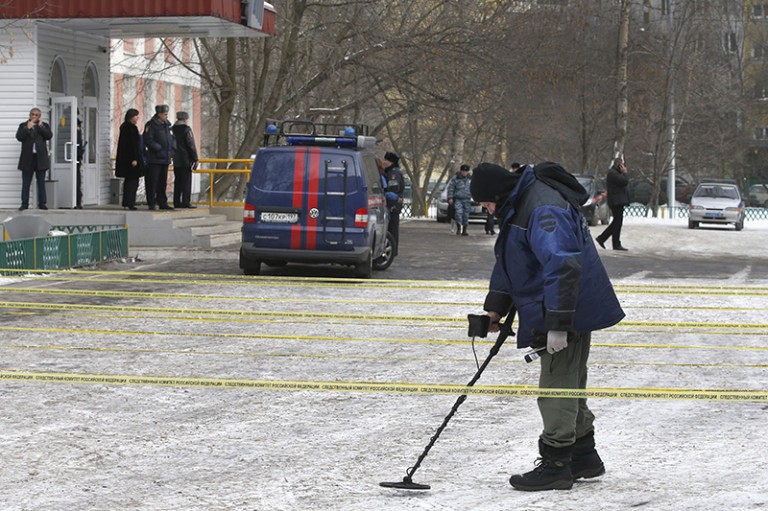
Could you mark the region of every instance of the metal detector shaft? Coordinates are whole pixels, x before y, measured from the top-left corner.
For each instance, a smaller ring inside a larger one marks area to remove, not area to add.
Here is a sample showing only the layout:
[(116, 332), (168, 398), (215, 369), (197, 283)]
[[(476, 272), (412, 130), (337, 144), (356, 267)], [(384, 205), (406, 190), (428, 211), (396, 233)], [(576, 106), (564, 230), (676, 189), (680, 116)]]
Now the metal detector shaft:
[[(516, 310), (514, 307), (507, 316), (502, 326), (498, 337), (487, 357), (467, 386), (471, 387), (477, 382), (492, 359), (498, 352), (505, 341), (512, 332), (512, 325)], [(420, 466), (450, 420), (467, 397), (467, 394), (462, 394), (456, 401), (451, 410), (433, 436), (413, 467), (406, 470), (407, 475), (406, 480), (410, 482), (413, 475)]]

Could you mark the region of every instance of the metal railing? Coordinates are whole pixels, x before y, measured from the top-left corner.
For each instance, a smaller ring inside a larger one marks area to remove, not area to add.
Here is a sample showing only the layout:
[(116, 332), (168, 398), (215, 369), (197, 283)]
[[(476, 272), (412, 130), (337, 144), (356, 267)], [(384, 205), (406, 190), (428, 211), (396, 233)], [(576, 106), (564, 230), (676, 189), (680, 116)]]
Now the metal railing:
[[(192, 173), (202, 174), (201, 183), (201, 195), (196, 204), (206, 204), (210, 207), (215, 206), (235, 206), (244, 207), (244, 201), (242, 195), (239, 197), (234, 196), (228, 200), (223, 201), (219, 200), (215, 200), (216, 194), (216, 184), (220, 182), (223, 176), (232, 175), (244, 175), (241, 181), (243, 188), (250, 175), (253, 159), (209, 158), (199, 158), (199, 164), (214, 165), (208, 168), (197, 168)], [(204, 195), (207, 196), (207, 203), (202, 200)], [(230, 168), (240, 166), (243, 168)], [(231, 183), (226, 183), (229, 188)], [(203, 178), (207, 175), (207, 179)]]

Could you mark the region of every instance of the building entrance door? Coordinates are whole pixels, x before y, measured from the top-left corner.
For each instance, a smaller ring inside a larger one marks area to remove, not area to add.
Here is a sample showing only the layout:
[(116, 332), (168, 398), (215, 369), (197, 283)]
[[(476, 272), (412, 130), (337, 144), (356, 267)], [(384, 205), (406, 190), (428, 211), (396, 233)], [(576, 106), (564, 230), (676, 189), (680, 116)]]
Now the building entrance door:
[(51, 126), (53, 133), (53, 152), (51, 160), (51, 173), (52, 187), (55, 195), (53, 203), (54, 207), (67, 208), (73, 208), (76, 204), (77, 139), (76, 123), (77, 97), (53, 97), (52, 102), (52, 118)]
[(100, 145), (98, 138), (98, 103), (96, 98), (86, 97), (83, 103), (83, 120), (81, 129), (82, 133), (83, 141), (85, 145), (81, 165), (83, 204), (88, 205), (98, 204), (99, 199), (100, 181), (101, 177), (99, 172), (100, 166), (98, 160), (98, 149)]

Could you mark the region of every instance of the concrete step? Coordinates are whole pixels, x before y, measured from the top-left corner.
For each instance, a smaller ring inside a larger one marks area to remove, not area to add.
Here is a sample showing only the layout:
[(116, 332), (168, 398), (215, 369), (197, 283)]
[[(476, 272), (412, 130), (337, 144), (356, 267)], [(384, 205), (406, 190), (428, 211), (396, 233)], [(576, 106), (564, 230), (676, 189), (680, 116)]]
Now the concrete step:
[(194, 227), (215, 225), (227, 221), (226, 215), (200, 214), (193, 217), (187, 217), (179, 219), (173, 219), (173, 224), (174, 228)]
[(235, 233), (240, 233), (242, 224), (239, 222), (224, 221), (213, 224), (201, 226), (188, 227), (192, 234), (199, 237), (201, 236), (222, 234)]
[(199, 237), (201, 244), (199, 245), (203, 248), (212, 248), (228, 246), (239, 246), (241, 239), (241, 232), (235, 232), (220, 234), (213, 234)]

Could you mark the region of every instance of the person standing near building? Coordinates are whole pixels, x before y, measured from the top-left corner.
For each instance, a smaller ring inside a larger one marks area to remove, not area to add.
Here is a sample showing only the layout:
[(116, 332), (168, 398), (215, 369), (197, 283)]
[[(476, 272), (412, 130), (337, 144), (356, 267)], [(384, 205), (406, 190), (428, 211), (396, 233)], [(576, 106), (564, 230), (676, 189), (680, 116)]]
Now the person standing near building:
[(607, 202), (610, 208), (612, 215), (612, 219), (609, 225), (600, 235), (595, 238), (597, 242), (603, 249), (608, 238), (612, 238), (612, 244), (613, 250), (624, 251), (629, 250), (621, 244), (621, 232), (623, 223), (624, 207), (629, 204), (629, 195), (628, 190), (630, 181), (628, 175), (628, 170), (622, 158), (617, 157), (608, 172), (606, 181), (607, 183)]
[(471, 206), (470, 181), (469, 177), (470, 167), (466, 164), (462, 164), (458, 173), (449, 181), (447, 195), (449, 205), (453, 205), (455, 209), (455, 219), (457, 230), (456, 234), (467, 236), (468, 234), (467, 230)]
[(168, 168), (174, 155), (175, 141), (169, 120), (168, 122), (169, 109), (168, 105), (156, 105), (155, 110), (155, 115), (146, 123), (143, 136), (144, 141), (147, 151), (147, 167), (145, 182), (148, 209), (173, 210), (168, 204), (166, 191)]
[(41, 119), (41, 110), (37, 108), (30, 109), (29, 119), (19, 125), (15, 138), (22, 144), (18, 167), (22, 174), (21, 204), (19, 211), (29, 209), (29, 198), (32, 180), (36, 179), (37, 189), (38, 209), (47, 210), (47, 201), (45, 185), (45, 176), (50, 167), (50, 158), (46, 142), (52, 138), (52, 132), (50, 126)]
[(173, 203), (175, 208), (186, 208), (193, 209), (197, 206), (191, 205), (192, 168), (197, 163), (198, 157), (194, 137), (191, 127), (186, 124), (190, 115), (186, 112), (182, 111), (177, 113), (177, 120), (172, 129), (176, 145), (176, 150), (174, 154), (174, 182)]
[(135, 109), (128, 109), (125, 115), (124, 121), (120, 127), (117, 150), (115, 176), (124, 178), (122, 206), (130, 210), (136, 210), (136, 195), (141, 177), (145, 175), (144, 146), (142, 138), (137, 126), (139, 111)]
[(83, 195), (82, 190), (82, 164), (85, 153), (85, 148), (87, 144), (84, 140), (82, 129), (82, 122), (78, 117), (77, 122), (76, 134), (77, 148), (76, 184), (76, 204), (75, 209), (82, 209), (82, 199)]
[[(499, 321), (515, 306), (519, 319), (517, 348), (541, 348), (539, 387), (543, 389), (585, 389), (587, 384), (587, 367), (592, 331), (607, 328), (618, 323), (624, 315), (605, 269), (597, 253), (581, 208), (588, 194), (573, 176), (557, 163), (545, 162), (532, 167), (526, 165), (521, 173), (512, 173), (498, 165), (483, 163), (474, 170), (471, 186), (472, 197), (500, 219), (500, 231), (495, 246), (496, 261), (483, 307), (490, 319), (490, 331), (499, 331)], [(594, 415), (588, 407), (586, 398), (539, 397), (537, 401), (543, 425), (538, 441), (540, 461), (533, 471), (510, 476), (510, 484), (518, 490), (531, 491), (572, 488), (575, 479), (599, 477), (606, 470), (595, 446)]]
[(393, 257), (397, 256), (399, 245), (399, 225), (400, 215), (403, 204), (403, 196), (405, 188), (405, 182), (402, 172), (399, 167), (399, 156), (393, 152), (386, 152), (382, 163), (381, 172), (383, 177), (382, 182), (386, 183), (385, 194), (386, 201), (390, 216), (389, 220), (388, 229), (395, 241), (393, 249)]

